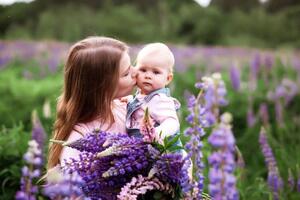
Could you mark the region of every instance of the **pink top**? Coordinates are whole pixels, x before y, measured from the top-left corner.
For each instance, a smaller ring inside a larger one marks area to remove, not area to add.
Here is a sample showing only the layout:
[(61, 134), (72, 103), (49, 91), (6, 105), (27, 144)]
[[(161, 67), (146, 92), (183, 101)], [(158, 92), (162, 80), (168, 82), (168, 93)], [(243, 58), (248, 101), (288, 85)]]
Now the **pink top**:
[(180, 107), (180, 104), (178, 100), (172, 97), (168, 97), (165, 93), (159, 93), (152, 98), (148, 103), (143, 100), (145, 96), (139, 93), (136, 96), (140, 102), (143, 102), (140, 109), (134, 112), (130, 120), (126, 122), (127, 127), (134, 128), (139, 128), (141, 120), (143, 119), (146, 108), (148, 107), (149, 113), (151, 118), (156, 122), (161, 124), (155, 128), (156, 135), (162, 131), (162, 138), (172, 135), (178, 132), (180, 127), (180, 124), (177, 116), (176, 109)]
[[(113, 106), (112, 110), (114, 117), (115, 123), (111, 124), (113, 125), (106, 131), (113, 133), (125, 133), (126, 131), (125, 125), (126, 111), (126, 103), (121, 101), (117, 99), (116, 98), (113, 102)], [(84, 134), (92, 132), (95, 129), (106, 130), (108, 126), (108, 124), (102, 124), (101, 125), (100, 120), (95, 120), (88, 123), (79, 123), (75, 125), (73, 130), (67, 140), (69, 142), (77, 140), (81, 138)], [(61, 165), (65, 164), (64, 163), (64, 159), (75, 158), (79, 158), (79, 151), (69, 147), (64, 147), (62, 150), (60, 157)]]

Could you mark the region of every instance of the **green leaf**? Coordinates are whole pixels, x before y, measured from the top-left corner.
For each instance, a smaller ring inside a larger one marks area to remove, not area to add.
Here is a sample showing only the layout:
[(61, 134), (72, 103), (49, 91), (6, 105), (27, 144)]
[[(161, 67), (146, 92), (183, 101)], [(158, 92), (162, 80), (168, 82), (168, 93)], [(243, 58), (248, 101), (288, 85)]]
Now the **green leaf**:
[(177, 150), (181, 150), (185, 149), (181, 146), (171, 146), (171, 147), (167, 149), (167, 151), (172, 152), (179, 151)]
[[(166, 137), (163, 139), (163, 143), (164, 147), (166, 147), (168, 143), (168, 137)], [(163, 132), (160, 132), (160, 139), (161, 137), (161, 133)]]
[(156, 142), (154, 142), (153, 145), (156, 149), (158, 149), (161, 153), (166, 151), (165, 146), (160, 144)]
[(176, 135), (175, 137), (171, 138), (173, 136), (169, 136), (165, 138), (167, 142), (165, 145), (166, 150), (167, 149), (175, 144), (178, 140), (180, 136), (180, 134)]

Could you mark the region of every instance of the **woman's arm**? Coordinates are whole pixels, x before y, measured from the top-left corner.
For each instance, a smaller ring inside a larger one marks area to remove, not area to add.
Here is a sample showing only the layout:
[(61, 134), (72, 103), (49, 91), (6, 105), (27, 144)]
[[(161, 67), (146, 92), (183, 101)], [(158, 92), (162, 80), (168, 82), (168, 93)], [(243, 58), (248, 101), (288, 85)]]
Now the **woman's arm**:
[[(64, 146), (61, 153), (60, 158), (60, 163), (62, 167), (68, 159), (69, 160), (71, 158), (78, 159), (80, 151), (77, 150), (66, 146)], [(83, 137), (83, 135), (78, 132), (74, 130), (73, 130), (70, 135), (67, 141), (68, 142), (72, 142), (77, 140)]]

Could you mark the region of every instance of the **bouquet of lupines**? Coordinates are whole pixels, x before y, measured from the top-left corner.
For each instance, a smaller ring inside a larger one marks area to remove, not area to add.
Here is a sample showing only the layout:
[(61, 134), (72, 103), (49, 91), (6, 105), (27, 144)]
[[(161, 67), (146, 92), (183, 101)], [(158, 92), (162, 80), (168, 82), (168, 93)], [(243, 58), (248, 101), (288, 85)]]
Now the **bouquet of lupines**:
[[(63, 171), (70, 174), (75, 173), (79, 175), (85, 183), (81, 185), (84, 195), (92, 199), (101, 199), (105, 200), (124, 199), (132, 200), (140, 198), (147, 193), (157, 191), (161, 195), (166, 195), (170, 199), (180, 199), (180, 182), (184, 179), (188, 179), (187, 173), (183, 171), (184, 160), (181, 153), (173, 152), (181, 149), (181, 147), (175, 145), (180, 136), (165, 138), (161, 144), (157, 142), (157, 137), (154, 133), (153, 123), (149, 117), (147, 110), (144, 119), (141, 125), (141, 132), (143, 138), (134, 137), (123, 133), (115, 134), (96, 130), (91, 133), (87, 133), (83, 138), (71, 143), (64, 143), (63, 145), (76, 149), (80, 151), (79, 159), (71, 159), (65, 162), (66, 163), (63, 167)], [(147, 198), (154, 199), (153, 196)], [(159, 199), (163, 198), (160, 195)]]

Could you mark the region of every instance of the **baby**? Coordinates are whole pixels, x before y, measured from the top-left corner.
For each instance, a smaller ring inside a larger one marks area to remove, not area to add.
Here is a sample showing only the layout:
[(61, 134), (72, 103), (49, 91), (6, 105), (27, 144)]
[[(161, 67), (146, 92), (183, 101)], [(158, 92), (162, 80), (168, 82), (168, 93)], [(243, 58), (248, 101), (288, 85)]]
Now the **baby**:
[(180, 126), (176, 111), (180, 107), (180, 103), (174, 98), (170, 96), (170, 89), (165, 87), (172, 81), (173, 77), (174, 56), (170, 50), (165, 44), (159, 43), (152, 43), (145, 46), (138, 54), (136, 62), (137, 72), (137, 82), (138, 90), (134, 98), (129, 102), (127, 107), (126, 126), (128, 134), (141, 137), (139, 128), (145, 112), (146, 108), (148, 108), (150, 116), (154, 120), (155, 133), (157, 141), (161, 141), (164, 137), (176, 134), (178, 134)]

